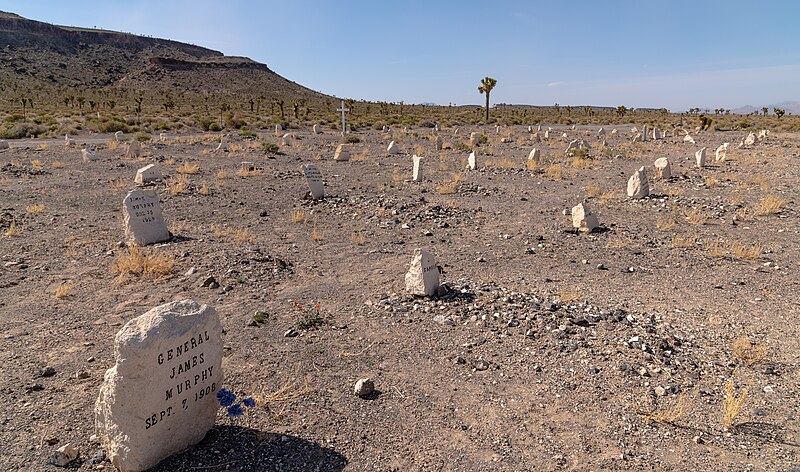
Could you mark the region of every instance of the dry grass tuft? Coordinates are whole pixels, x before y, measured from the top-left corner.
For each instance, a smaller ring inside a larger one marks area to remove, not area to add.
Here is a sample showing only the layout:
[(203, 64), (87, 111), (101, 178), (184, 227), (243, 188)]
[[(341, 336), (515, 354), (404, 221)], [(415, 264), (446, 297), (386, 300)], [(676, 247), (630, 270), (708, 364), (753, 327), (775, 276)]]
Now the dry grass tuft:
[(537, 172), (541, 170), (541, 166), (540, 163), (533, 159), (528, 159), (526, 162), (526, 168), (529, 170), (533, 171), (537, 171)]
[(684, 215), (688, 223), (694, 225), (704, 225), (707, 221), (705, 216), (700, 212), (700, 210), (696, 208), (684, 213)]
[(355, 244), (359, 246), (363, 246), (366, 242), (367, 236), (366, 238), (366, 234), (362, 231), (355, 231), (351, 233), (351, 241)]
[(454, 173), (452, 177), (452, 181), (443, 183), (437, 188), (437, 192), (442, 195), (451, 194), (455, 193), (459, 184), (463, 177), (463, 173)]
[(221, 180), (222, 180), (226, 179), (230, 177), (227, 171), (223, 169), (220, 169), (216, 174), (216, 179)]
[(107, 144), (107, 149), (110, 150), (115, 150), (119, 147), (119, 143), (113, 138), (109, 140)]
[(686, 248), (693, 247), (697, 242), (697, 238), (693, 236), (689, 236), (675, 235), (672, 240), (671, 244), (673, 248)]
[(291, 219), (292, 223), (299, 223), (306, 224), (308, 221), (308, 216), (305, 210), (301, 209), (295, 209), (292, 213)]
[(766, 344), (753, 343), (746, 337), (742, 337), (735, 341), (732, 346), (732, 351), (735, 357), (739, 359), (746, 364), (751, 367), (758, 364), (763, 363), (766, 359), (768, 348)]
[(198, 193), (204, 196), (206, 196), (210, 195), (211, 191), (207, 184), (203, 184), (198, 190)]
[(178, 195), (188, 190), (189, 185), (189, 181), (187, 175), (182, 174), (176, 177), (168, 179), (165, 182), (166, 186), (169, 191), (170, 195)]
[(572, 156), (569, 161), (571, 167), (577, 169), (581, 169), (586, 170), (592, 168), (594, 164), (592, 160), (579, 156)]
[(643, 415), (646, 422), (654, 422), (662, 424), (667, 424), (674, 425), (680, 420), (685, 417), (690, 410), (691, 406), (699, 391), (699, 387), (696, 386), (690, 393), (683, 392), (679, 395), (676, 403), (669, 407), (658, 409)]
[(301, 387), (293, 378), (285, 383), (275, 391), (271, 393), (265, 393), (263, 392), (255, 397), (257, 403), (265, 406), (285, 404), (308, 396), (316, 392), (316, 390), (310, 386), (308, 379), (305, 380)]
[(724, 244), (720, 238), (717, 238), (714, 242), (707, 244), (706, 248), (709, 255), (714, 258), (721, 258), (727, 256), (727, 250)]
[(730, 245), (730, 251), (733, 256), (739, 258), (739, 259), (752, 260), (759, 258), (761, 254), (762, 250), (762, 246), (757, 244), (751, 246), (735, 241)]
[(736, 424), (736, 419), (741, 412), (748, 396), (750, 387), (749, 386), (742, 389), (741, 393), (738, 396), (735, 390), (733, 379), (731, 377), (726, 384), (725, 391), (725, 395), (722, 406), (723, 407), (722, 422), (723, 428), (727, 430), (733, 428)]
[(786, 200), (781, 199), (777, 197), (770, 195), (766, 195), (761, 201), (755, 211), (755, 216), (762, 216), (780, 213), (786, 204)]
[(583, 295), (580, 291), (575, 288), (564, 289), (562, 288), (559, 292), (558, 296), (562, 303), (567, 304), (575, 302), (578, 302), (583, 299)]
[(199, 164), (190, 164), (189, 162), (185, 162), (175, 170), (180, 174), (188, 174), (190, 175), (198, 173), (199, 169)]
[(35, 159), (31, 161), (31, 165), (34, 170), (39, 170), (43, 169), (43, 164), (41, 160), (39, 159)]
[(16, 220), (12, 220), (10, 226), (6, 229), (4, 233), (6, 237), (21, 237), (24, 232), (23, 228), (17, 225)]
[(263, 175), (265, 173), (261, 170), (256, 168), (249, 168), (241, 167), (238, 172), (237, 170), (237, 175), (241, 177), (251, 177)]
[(497, 160), (486, 160), (486, 166), (488, 167), (495, 166), (493, 167), (511, 168), (515, 168), (515, 163), (511, 160), (507, 158)]
[(40, 213), (45, 209), (44, 204), (36, 204), (26, 207), (26, 212), (34, 214), (36, 213)]
[(129, 245), (127, 253), (120, 254), (112, 266), (112, 272), (118, 274), (117, 283), (124, 283), (128, 276), (146, 277), (156, 279), (160, 279), (164, 277), (170, 276), (173, 272), (176, 261), (174, 256), (170, 256), (159, 253), (156, 249), (146, 250), (135, 245)]
[(59, 285), (55, 290), (54, 294), (57, 299), (61, 299), (65, 298), (69, 296), (74, 286), (66, 282)]
[(549, 165), (546, 170), (545, 174), (549, 179), (554, 180), (563, 180), (565, 177), (565, 173), (562, 165), (558, 163), (554, 163)]
[(607, 248), (614, 249), (620, 249), (628, 247), (634, 244), (634, 240), (630, 237), (619, 234), (615, 234), (607, 243)]
[(317, 225), (315, 223), (312, 229), (311, 235), (310, 236), (313, 241), (318, 242), (324, 240), (324, 232), (318, 229)]
[(64, 168), (64, 164), (60, 161), (55, 161), (51, 164), (54, 169), (57, 169)]
[(252, 243), (256, 241), (256, 237), (252, 231), (246, 228), (239, 228), (234, 233), (234, 241), (241, 243), (247, 242)]
[(585, 191), (588, 197), (598, 197), (603, 194), (603, 192), (600, 186), (596, 184), (592, 183), (593, 184), (589, 184), (585, 187)]

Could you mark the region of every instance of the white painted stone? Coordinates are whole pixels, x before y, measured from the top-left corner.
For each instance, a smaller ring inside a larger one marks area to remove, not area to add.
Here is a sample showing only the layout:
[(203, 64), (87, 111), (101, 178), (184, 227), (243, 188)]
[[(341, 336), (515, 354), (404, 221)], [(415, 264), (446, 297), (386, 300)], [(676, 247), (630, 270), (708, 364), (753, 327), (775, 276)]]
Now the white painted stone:
[(412, 155), (413, 163), (413, 175), (412, 180), (415, 182), (421, 182), (423, 179), (423, 171), (421, 162), (424, 158), (416, 155)]
[(312, 133), (315, 135), (321, 134), (321, 128), (319, 124), (314, 124), (312, 128)]
[(282, 137), (282, 146), (287, 147), (291, 147), (292, 139), (292, 135), (289, 133), (285, 133)]
[(409, 270), (405, 276), (405, 281), (406, 291), (412, 295), (425, 296), (433, 296), (437, 291), (439, 284), (439, 273), (434, 256), (425, 249), (415, 249)]
[(760, 130), (757, 136), (758, 141), (760, 141), (764, 140), (768, 137), (769, 133), (769, 130), (765, 129), (761, 129), (763, 130)]
[(456, 135), (459, 133), (460, 128), (456, 127), (453, 134)]
[(652, 132), (652, 136), (653, 140), (660, 140), (662, 137), (657, 127), (654, 127)]
[(632, 198), (639, 199), (646, 197), (650, 194), (649, 184), (644, 167), (640, 167), (628, 180), (627, 189), (627, 195)]
[(541, 132), (542, 131), (541, 124), (538, 124), (537, 127), (537, 132)]
[(137, 170), (135, 178), (135, 184), (140, 185), (144, 185), (151, 182), (161, 179), (161, 174), (156, 167), (155, 164), (150, 164)]
[(614, 135), (618, 133), (617, 129), (612, 129), (611, 134)]
[(647, 142), (649, 138), (648, 137), (648, 127), (646, 123), (644, 126), (643, 124), (642, 135), (642, 140), (643, 142)]
[(510, 132), (509, 134), (501, 139), (501, 143), (513, 143), (514, 141), (513, 135)]
[(220, 142), (213, 152), (217, 153), (218, 152), (227, 152), (228, 150), (227, 142), (226, 144), (224, 141), (220, 141)]
[(500, 126), (498, 125), (497, 124), (495, 129), (496, 133), (496, 134), (500, 134)]
[(572, 140), (568, 145), (565, 151), (565, 154), (568, 154), (571, 150), (576, 149), (579, 147), (579, 140), (575, 139), (577, 140)]
[(723, 162), (726, 160), (727, 152), (730, 143), (726, 143), (728, 142), (722, 144), (716, 149), (715, 154), (715, 162)]
[(336, 149), (334, 156), (334, 161), (350, 161), (350, 145), (346, 144), (339, 144)]
[(632, 142), (635, 142), (642, 141), (642, 134), (640, 133), (635, 133), (633, 137)]
[(601, 137), (607, 134), (602, 126), (598, 131), (598, 136)]
[(546, 130), (544, 133), (544, 139), (549, 139), (549, 132), (550, 134), (549, 130)]
[(325, 196), (324, 185), (321, 173), (315, 165), (311, 164), (306, 164), (301, 166), (301, 168), (305, 176), (311, 193), (312, 199), (320, 199)]
[(440, 131), (439, 128), (438, 124), (435, 124), (434, 128), (434, 132), (437, 133)]
[(569, 139), (568, 134), (565, 132), (562, 133), (562, 138), (567, 139)]
[(123, 141), (124, 137), (124, 135), (122, 131), (118, 131), (114, 133), (114, 138), (117, 143), (121, 143)]
[(89, 162), (95, 160), (96, 156), (96, 153), (85, 148), (83, 149), (82, 150), (82, 158), (84, 162)]
[(476, 155), (474, 151), (472, 151), (469, 156), (468, 159), (467, 169), (472, 170), (476, 170), (477, 166), (477, 159)]
[(532, 137), (531, 140), (535, 143), (540, 143), (541, 141), (540, 135), (539, 132), (535, 132)]
[(397, 154), (400, 152), (399, 147), (395, 142), (396, 141), (391, 141), (387, 148), (387, 153), (391, 155), (392, 154)]
[(443, 146), (443, 141), (441, 137), (437, 135), (435, 141), (434, 139), (434, 144), (435, 150), (439, 151), (442, 150)]
[(151, 189), (136, 189), (129, 192), (123, 200), (123, 208), (125, 232), (128, 241), (141, 246), (169, 240), (170, 234), (162, 215), (158, 193)]
[(65, 134), (65, 144), (69, 144), (71, 138), (70, 138), (69, 134)]
[(695, 140), (693, 139), (691, 135), (687, 134), (684, 136), (683, 141), (686, 143), (695, 144)]
[(599, 226), (599, 222), (596, 215), (593, 214), (585, 203), (582, 203), (575, 206), (571, 209), (571, 212), (573, 227), (584, 233), (589, 233)]
[(533, 133), (533, 129), (532, 126), (528, 125), (530, 126), (527, 127), (528, 133)]
[(749, 146), (755, 144), (756, 139), (756, 135), (752, 132), (750, 132), (744, 141), (744, 145)]
[(575, 130), (576, 129), (576, 125), (573, 124), (571, 128), (573, 130)]
[(151, 468), (162, 460), (199, 442), (214, 425), (219, 407), (215, 394), (223, 385), (222, 358), (223, 343), (221, 326), (218, 315), (212, 307), (187, 300), (161, 305), (126, 323), (116, 335), (114, 342), (115, 365), (106, 371), (95, 406), (95, 421), (96, 433), (103, 449), (113, 465), (123, 472), (138, 472)]
[(633, 127), (631, 130), (631, 133), (634, 134), (638, 134), (639, 132), (639, 131), (637, 127)]
[(352, 130), (351, 125), (347, 124), (345, 129), (345, 133), (347, 134), (351, 134), (352, 132)]
[(532, 160), (538, 163), (541, 161), (541, 153), (539, 149), (537, 148), (533, 148), (530, 152), (528, 156), (528, 160)]
[(138, 140), (134, 139), (129, 144), (126, 151), (125, 158), (136, 158), (140, 157), (142, 153), (142, 149), (140, 144)]
[(703, 147), (695, 153), (696, 163), (696, 167), (701, 168), (705, 166), (706, 162), (706, 147)]
[(669, 179), (671, 176), (671, 167), (669, 162), (667, 158), (663, 158), (656, 159), (654, 163), (654, 178), (659, 179)]

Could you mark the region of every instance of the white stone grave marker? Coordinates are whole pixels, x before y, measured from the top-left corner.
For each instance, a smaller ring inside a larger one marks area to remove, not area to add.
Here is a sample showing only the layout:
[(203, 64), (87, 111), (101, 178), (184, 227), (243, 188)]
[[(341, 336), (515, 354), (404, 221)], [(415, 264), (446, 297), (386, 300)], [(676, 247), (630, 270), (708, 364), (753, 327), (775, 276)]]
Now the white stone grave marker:
[(158, 194), (153, 189), (136, 189), (129, 192), (123, 200), (123, 209), (126, 240), (141, 246), (169, 240), (170, 234), (162, 215)]
[(317, 167), (312, 164), (304, 164), (301, 168), (305, 176), (311, 193), (312, 199), (320, 199), (325, 196), (324, 185), (321, 173)]
[(415, 155), (412, 156), (413, 162), (413, 175), (412, 180), (415, 182), (421, 182), (423, 179), (423, 174), (422, 163), (423, 157)]
[(150, 164), (137, 170), (135, 178), (135, 184), (140, 185), (140, 186), (157, 180), (161, 178), (161, 174), (156, 167), (155, 164)]
[(405, 276), (406, 291), (413, 295), (432, 297), (437, 291), (439, 284), (439, 273), (434, 256), (425, 249), (415, 249), (409, 270)]

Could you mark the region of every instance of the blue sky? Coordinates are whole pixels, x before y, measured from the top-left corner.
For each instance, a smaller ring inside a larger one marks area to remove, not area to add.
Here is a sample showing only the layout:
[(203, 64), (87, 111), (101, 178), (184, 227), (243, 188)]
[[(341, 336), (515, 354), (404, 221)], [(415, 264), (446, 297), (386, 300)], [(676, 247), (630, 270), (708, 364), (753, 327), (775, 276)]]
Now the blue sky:
[(759, 106), (800, 99), (800, 37), (796, 30), (800, 15), (800, 1), (693, 0), (653, 1), (643, 0), (495, 1), (314, 1), (292, 0), (275, 1), (93, 0), (0, 0), (0, 10), (15, 12), (27, 18), (59, 24), (105, 28), (193, 43), (232, 55), (245, 56), (264, 63), (283, 76), (321, 92), (347, 98), (389, 101), (480, 104), (485, 100), (477, 91), (480, 79), (488, 74), (499, 81), (491, 96), (493, 103), (666, 107), (676, 112), (692, 108), (734, 108), (748, 104)]

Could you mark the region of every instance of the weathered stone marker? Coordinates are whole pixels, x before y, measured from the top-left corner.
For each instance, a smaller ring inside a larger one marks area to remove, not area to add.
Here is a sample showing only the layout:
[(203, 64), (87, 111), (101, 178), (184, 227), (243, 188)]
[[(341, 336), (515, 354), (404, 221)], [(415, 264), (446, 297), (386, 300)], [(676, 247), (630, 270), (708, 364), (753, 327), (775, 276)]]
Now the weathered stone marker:
[(468, 157), (467, 169), (472, 170), (476, 170), (477, 168), (477, 159), (476, 154), (473, 150)]
[(314, 124), (312, 128), (312, 133), (316, 135), (319, 134), (321, 134), (321, 129), (319, 125), (320, 124)]
[(442, 150), (443, 146), (443, 141), (441, 137), (437, 135), (434, 141), (434, 146), (435, 150), (439, 151)]
[(339, 144), (336, 149), (334, 156), (334, 161), (350, 161), (350, 150), (349, 152), (350, 145), (344, 144)]
[(647, 197), (650, 193), (649, 184), (644, 167), (640, 167), (628, 180), (627, 189), (627, 195), (632, 198), (639, 199)]
[(135, 178), (135, 184), (140, 185), (140, 186), (159, 179), (162, 177), (160, 173), (154, 164), (150, 164), (137, 170)]
[(399, 149), (396, 143), (392, 140), (389, 144), (387, 148), (387, 154), (395, 154), (399, 153)]
[(703, 147), (695, 153), (696, 165), (697, 168), (702, 168), (705, 166), (706, 160), (706, 147)]
[(122, 131), (118, 131), (114, 133), (114, 139), (117, 143), (121, 143), (123, 141), (124, 137), (124, 135)]
[(412, 295), (429, 296), (436, 294), (439, 284), (439, 273), (434, 256), (425, 249), (417, 248), (414, 252), (414, 256), (411, 262), (410, 268), (405, 277), (406, 291)]
[(715, 162), (723, 162), (726, 160), (727, 152), (730, 143), (726, 143), (728, 142), (722, 144), (716, 149), (715, 154)]
[(306, 178), (312, 198), (313, 200), (324, 198), (325, 194), (322, 176), (318, 168), (312, 164), (304, 164), (301, 168)]
[(275, 127), (275, 136), (277, 137), (281, 137), (283, 134), (283, 128), (281, 124), (276, 124)]
[(126, 239), (131, 242), (141, 246), (169, 240), (171, 236), (162, 215), (158, 194), (153, 189), (136, 189), (129, 192), (123, 200), (123, 208)]
[(413, 162), (413, 175), (412, 180), (415, 182), (421, 182), (423, 178), (422, 166), (421, 162), (424, 158), (420, 156), (414, 155), (412, 156)]
[(654, 166), (654, 178), (663, 179), (669, 179), (671, 176), (671, 167), (669, 162), (667, 158), (662, 158), (655, 159)]
[(586, 204), (581, 203), (571, 209), (571, 214), (573, 223), (573, 227), (584, 233), (591, 233), (595, 228), (599, 227), (599, 222), (596, 215), (594, 215)]
[(95, 404), (95, 421), (96, 433), (111, 463), (123, 472), (138, 472), (151, 468), (164, 459), (200, 441), (213, 426), (219, 406), (214, 394), (223, 386), (221, 324), (214, 308), (188, 300), (161, 305), (126, 323), (116, 336), (114, 341), (115, 365), (106, 371), (103, 384)]
[(128, 146), (125, 156), (127, 158), (137, 158), (141, 155), (142, 151), (141, 144), (136, 140), (132, 140)]
[(536, 162), (539, 163), (541, 159), (541, 153), (539, 149), (537, 148), (533, 148), (530, 152), (528, 156), (528, 160), (531, 160)]
[(96, 153), (85, 148), (83, 149), (82, 150), (82, 157), (84, 162), (89, 162), (94, 160), (96, 156)]

